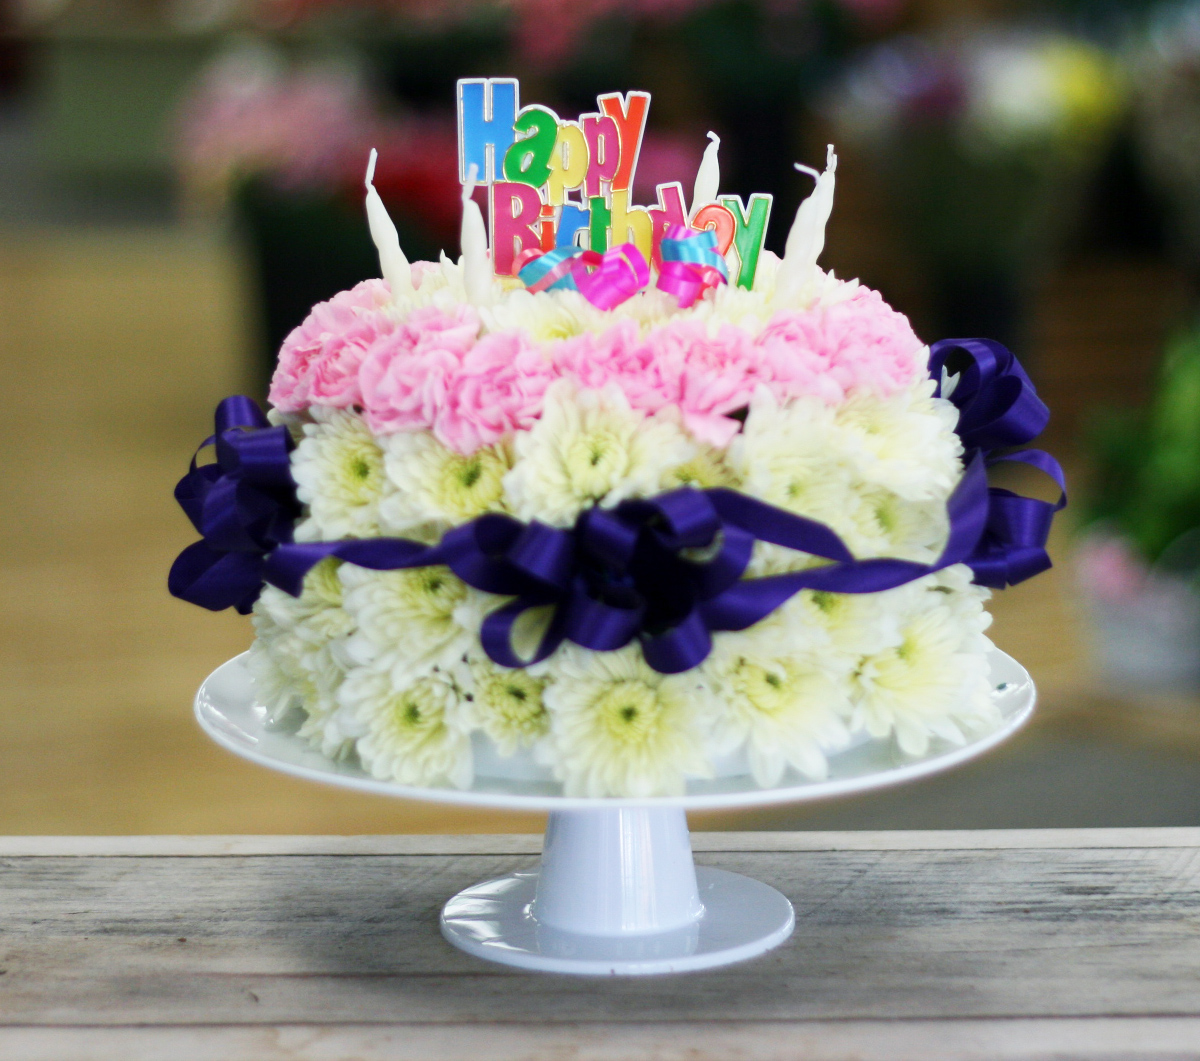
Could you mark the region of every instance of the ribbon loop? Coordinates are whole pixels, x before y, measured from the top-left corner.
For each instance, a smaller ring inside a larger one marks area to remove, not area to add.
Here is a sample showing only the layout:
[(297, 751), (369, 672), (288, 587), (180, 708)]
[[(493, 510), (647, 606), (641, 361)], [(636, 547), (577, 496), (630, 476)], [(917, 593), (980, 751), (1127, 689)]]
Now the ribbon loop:
[[(580, 263), (573, 272), (577, 290), (600, 310), (610, 309), (625, 301), (646, 286), (649, 280), (649, 265), (634, 243), (624, 243), (600, 255), (592, 251), (582, 252), (579, 256)], [(595, 266), (595, 272), (587, 272), (588, 266)]]
[[(247, 614), (261, 590), (266, 556), (282, 543), (291, 542), (293, 526), (300, 513), (289, 465), (290, 437), (285, 426), (272, 427), (253, 399), (243, 396), (225, 398), (215, 409), (215, 433), (203, 442), (191, 462), (189, 470), (176, 486), (175, 498), (203, 538), (178, 556), (167, 579), (171, 594), (211, 610), (232, 607)], [(213, 444), (216, 463), (198, 467), (199, 453)]]
[(708, 230), (697, 232), (683, 225), (672, 225), (667, 231), (661, 243), (662, 264), (657, 286), (675, 297), (681, 308), (688, 308), (709, 289), (728, 282), (728, 267), (719, 251), (715, 232)]
[[(983, 339), (949, 339), (936, 342), (930, 349), (929, 371), (937, 385), (936, 395), (946, 397), (959, 409), (960, 417), (956, 430), (968, 451), (976, 449), (988, 450), (1027, 443), (1043, 431), (1049, 419), (1049, 410), (1037, 395), (1032, 382), (1013, 354), (999, 342)], [(950, 394), (942, 394), (947, 363), (956, 353), (968, 355), (969, 364), (958, 376)]]

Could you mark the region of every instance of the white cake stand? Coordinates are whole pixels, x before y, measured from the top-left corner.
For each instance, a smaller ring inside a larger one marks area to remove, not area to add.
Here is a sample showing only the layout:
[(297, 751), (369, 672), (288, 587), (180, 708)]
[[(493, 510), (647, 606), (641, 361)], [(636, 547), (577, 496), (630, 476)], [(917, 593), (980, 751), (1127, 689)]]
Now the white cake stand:
[(866, 741), (831, 759), (829, 779), (812, 783), (792, 773), (773, 789), (759, 789), (745, 773), (727, 771), (715, 780), (690, 782), (683, 796), (646, 799), (564, 798), (557, 783), (539, 778), (531, 764), (480, 756), (474, 786), (468, 790), (417, 788), (373, 779), (357, 767), (327, 760), (294, 734), (269, 724), (266, 709), (256, 702), (244, 655), (227, 662), (206, 679), (196, 698), (195, 713), (203, 730), (221, 746), (261, 765), (305, 779), (383, 795), (486, 808), (550, 812), (539, 870), (519, 872), (472, 886), (446, 902), (441, 918), (442, 933), (451, 943), (481, 958), (533, 970), (590, 975), (631, 975), (689, 971), (724, 965), (761, 954), (786, 940), (795, 926), (792, 905), (778, 890), (752, 879), (714, 868), (694, 868), (685, 814), (686, 810), (724, 810), (847, 796), (914, 780), (967, 762), (1002, 742), (1026, 721), (1035, 706), (1035, 686), (1024, 668), (1006, 654), (994, 649), (990, 658), (992, 686), (1003, 722), (994, 731), (964, 746), (936, 745), (919, 760), (904, 756), (891, 741)]

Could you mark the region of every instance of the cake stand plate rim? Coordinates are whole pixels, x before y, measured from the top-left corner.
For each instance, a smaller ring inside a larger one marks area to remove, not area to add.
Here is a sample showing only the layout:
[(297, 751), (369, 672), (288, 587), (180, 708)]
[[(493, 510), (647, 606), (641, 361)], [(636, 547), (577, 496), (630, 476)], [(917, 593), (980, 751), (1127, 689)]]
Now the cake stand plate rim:
[(993, 676), (1007, 675), (1001, 706), (1003, 721), (998, 728), (968, 743), (916, 759), (896, 762), (884, 769), (842, 777), (836, 776), (838, 757), (830, 758), (833, 775), (828, 780), (793, 783), (766, 789), (755, 787), (748, 776), (745, 787), (723, 791), (691, 792), (680, 796), (589, 798), (549, 794), (521, 781), (502, 781), (508, 790), (453, 789), (410, 786), (377, 779), (332, 762), (307, 747), (301, 738), (270, 732), (262, 710), (256, 708), (243, 652), (214, 670), (200, 687), (194, 705), (196, 720), (207, 735), (223, 748), (260, 765), (302, 779), (380, 795), (488, 809), (536, 812), (625, 807), (675, 807), (687, 810), (723, 810), (805, 802), (853, 795), (912, 781), (962, 765), (996, 747), (1020, 729), (1032, 714), (1036, 701), (1036, 689), (1026, 670), (1013, 658), (995, 647), (988, 651)]

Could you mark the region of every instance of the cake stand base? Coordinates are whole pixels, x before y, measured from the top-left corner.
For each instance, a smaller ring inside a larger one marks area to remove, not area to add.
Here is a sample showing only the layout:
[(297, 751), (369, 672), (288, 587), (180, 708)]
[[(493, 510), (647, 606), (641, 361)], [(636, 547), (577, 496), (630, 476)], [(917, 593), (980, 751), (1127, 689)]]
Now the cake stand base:
[(778, 890), (755, 880), (716, 868), (694, 868), (684, 812), (677, 808), (624, 807), (552, 812), (549, 819), (540, 870), (507, 875), (463, 890), (444, 906), (440, 925), (445, 939), (476, 957), (532, 970), (583, 975), (646, 975), (706, 969), (745, 960), (775, 947), (789, 937), (795, 924), (791, 904)]

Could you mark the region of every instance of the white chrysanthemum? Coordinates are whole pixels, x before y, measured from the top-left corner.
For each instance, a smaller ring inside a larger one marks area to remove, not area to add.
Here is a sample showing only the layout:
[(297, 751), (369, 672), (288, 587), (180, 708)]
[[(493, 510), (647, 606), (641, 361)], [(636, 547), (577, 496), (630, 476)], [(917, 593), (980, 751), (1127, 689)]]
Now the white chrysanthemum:
[(767, 621), (745, 631), (715, 635), (713, 652), (702, 668), (712, 683), (718, 711), (713, 737), (723, 750), (732, 750), (745, 744), (754, 780), (762, 787), (777, 786), (789, 764), (808, 778), (820, 779), (828, 775), (826, 753), (843, 749), (850, 740), (845, 720), (850, 708), (844, 682), (839, 682), (814, 658), (795, 651), (785, 624)]
[(927, 593), (935, 596), (927, 598), (952, 609), (963, 635), (963, 650), (978, 654), (986, 653), (991, 644), (984, 634), (994, 619), (985, 607), (992, 595), (990, 590), (973, 582), (973, 572), (966, 564), (957, 564), (920, 581)]
[(687, 315), (690, 311), (680, 311), (676, 297), (655, 287), (649, 287), (617, 306), (603, 318), (603, 328), (611, 327), (611, 318), (634, 320), (643, 335), (654, 327), (661, 326), (682, 315)]
[(471, 688), (476, 722), (495, 744), (502, 755), (509, 756), (521, 748), (532, 746), (546, 736), (549, 730), (549, 715), (542, 697), (548, 680), (544, 677), (531, 675), (527, 669), (512, 669), (499, 667), (486, 658), (473, 658), (470, 664)]
[(613, 385), (601, 391), (576, 390), (566, 381), (558, 381), (547, 390), (542, 418), (529, 431), (517, 433), (514, 443), (516, 460), (504, 483), (510, 510), (524, 521), (536, 519), (553, 526), (570, 527), (582, 510), (596, 504), (609, 508), (628, 498), (656, 495), (666, 470), (688, 462), (697, 451), (677, 421), (666, 411), (651, 417), (632, 409), (623, 393)]
[(296, 526), (295, 537), (298, 542), (379, 536), (379, 504), (392, 489), (385, 475), (383, 453), (363, 419), (349, 411), (315, 407), (311, 410), (317, 422), (304, 425), (304, 437), (291, 456), (291, 471), (297, 485), (297, 496), (308, 508), (309, 515)]
[(454, 786), (465, 790), (474, 780), (470, 735), (472, 724), (470, 705), (451, 677), (437, 670), (409, 682), (395, 683), (390, 669), (364, 667), (353, 670), (344, 684), (340, 698), (347, 709), (352, 711), (364, 732), (357, 742), (357, 750), (364, 767), (376, 778), (417, 786)]
[(349, 751), (351, 736), (338, 725), (336, 695), (346, 673), (345, 641), (354, 632), (354, 621), (342, 605), (342, 591), (339, 573), (340, 562), (331, 558), (320, 562), (306, 575), (301, 595), (296, 598), (272, 586), (265, 586), (256, 603), (252, 620), (257, 634), (249, 659), (258, 697), (267, 707), (272, 719), (278, 721), (293, 707), (302, 707), (307, 716), (299, 732), (330, 757), (339, 758)]
[(612, 652), (592, 652), (567, 644), (554, 655), (547, 669), (552, 679), (543, 696), (550, 713), (552, 750), (548, 758), (567, 795), (591, 797), (681, 795), (687, 776), (711, 776), (711, 768), (703, 751), (707, 699), (696, 670), (682, 675), (660, 675), (647, 665), (637, 644)]
[(855, 674), (852, 689), (854, 704), (853, 723), (878, 739), (894, 733), (903, 752), (918, 756), (927, 753), (930, 739), (935, 736), (958, 745), (965, 741), (964, 731), (985, 732), (999, 723), (998, 711), (991, 696), (986, 655), (975, 647), (986, 639), (962, 619), (962, 601), (957, 608), (947, 605), (944, 594), (929, 591), (923, 583), (904, 588), (912, 604), (908, 614), (901, 618), (899, 644), (861, 660)]
[(944, 501), (918, 502), (907, 500), (888, 490), (877, 487), (860, 487), (848, 498), (843, 514), (829, 522), (853, 554), (858, 558), (891, 557), (927, 563), (934, 561), (941, 552), (949, 533), (949, 519)]
[(256, 700), (266, 707), (269, 720), (278, 721), (295, 708), (306, 709), (306, 705), (316, 705), (319, 701), (320, 693), (302, 661), (304, 645), (292, 632), (283, 630), (262, 614), (256, 612), (253, 618), (256, 636), (247, 656), (247, 667), (253, 679)]
[[(954, 481), (947, 475), (939, 479), (944, 494), (936, 501), (912, 501), (861, 476), (861, 464), (876, 459), (866, 454), (865, 432), (849, 428), (838, 419), (842, 414), (809, 397), (780, 405), (768, 390), (760, 387), (754, 395), (744, 430), (731, 443), (727, 458), (747, 493), (789, 511), (823, 523), (836, 532), (855, 556), (862, 558), (889, 556), (928, 562), (936, 558), (949, 530), (944, 501)], [(757, 548), (752, 573), (759, 573), (764, 565), (803, 567), (807, 560), (795, 552), (785, 561), (784, 551), (772, 546)], [(957, 442), (948, 445), (949, 460), (958, 474)], [(882, 457), (872, 468), (884, 467)]]
[(779, 610), (786, 618), (798, 649), (816, 655), (830, 671), (849, 674), (863, 657), (883, 651), (898, 644), (900, 619), (909, 602), (902, 592), (897, 590), (863, 594), (835, 593), (824, 591), (801, 590)]
[(341, 561), (331, 557), (318, 563), (305, 574), (301, 595), (295, 597), (271, 585), (265, 585), (255, 606), (255, 614), (263, 613), (282, 628), (295, 631), (303, 640), (319, 646), (347, 636), (353, 631), (354, 622), (343, 607), (343, 588), (340, 575)]
[(544, 343), (569, 339), (585, 333), (601, 331), (612, 325), (611, 316), (601, 312), (576, 291), (562, 290), (531, 293), (522, 286), (519, 290), (509, 292), (493, 306), (482, 310), (481, 315), (487, 330), (524, 330), (535, 342)]
[(268, 409), (266, 414), (268, 422), (273, 426), (286, 426), (293, 442), (298, 444), (304, 437), (304, 425), (314, 422), (306, 411), (284, 412), (272, 406)]
[(961, 476), (962, 444), (955, 430), (959, 413), (950, 402), (933, 397), (934, 381), (928, 379), (911, 390), (884, 397), (868, 393), (853, 394), (836, 411), (836, 422), (842, 430), (842, 443), (859, 479), (911, 501), (945, 500)]
[(467, 586), (445, 566), (435, 566), (376, 572), (346, 564), (342, 575), (345, 588), (345, 606), (359, 629), (346, 645), (347, 654), (357, 663), (386, 663), (394, 668), (397, 684), (406, 675), (420, 674), (438, 665), (448, 666), (461, 659), (474, 642), (473, 629), (477, 629), (474, 602)]
[(503, 445), (486, 446), (469, 455), (458, 454), (441, 443), (429, 432), (396, 433), (383, 442), (386, 475), (396, 489), (380, 503), (380, 521), (388, 531), (402, 534), (422, 527), (442, 531), (469, 521), (486, 512), (503, 510), (503, 477), (511, 466), (511, 458)]
[(778, 507), (833, 526), (843, 519), (848, 506), (853, 503), (851, 478), (833, 410), (815, 398), (800, 398), (781, 406), (767, 387), (759, 387), (753, 396), (744, 429), (731, 442), (726, 459), (748, 493)]

